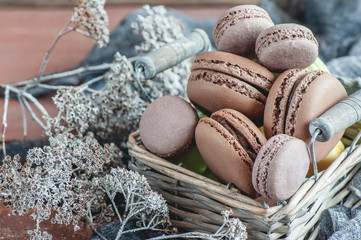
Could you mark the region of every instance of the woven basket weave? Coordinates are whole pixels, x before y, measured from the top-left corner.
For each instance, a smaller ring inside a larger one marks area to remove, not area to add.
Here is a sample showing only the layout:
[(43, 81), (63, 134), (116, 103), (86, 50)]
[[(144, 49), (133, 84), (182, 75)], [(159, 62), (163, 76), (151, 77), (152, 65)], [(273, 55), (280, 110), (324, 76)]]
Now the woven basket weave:
[(267, 207), (256, 201), (242, 194), (236, 189), (214, 181), (154, 155), (145, 149), (140, 140), (139, 130), (130, 134), (128, 142), (129, 153), (133, 159), (130, 164), (130, 168), (137, 171), (146, 176), (151, 187), (163, 195), (167, 202), (172, 216), (172, 225), (188, 231), (198, 231), (214, 233), (223, 224), (223, 218), (220, 213), (224, 210), (232, 209), (234, 217), (239, 217), (247, 228), (248, 239), (298, 239), (315, 239), (319, 231), (319, 219), (324, 209), (339, 204), (354, 208), (361, 205), (361, 201), (346, 187), (361, 166), (361, 147), (357, 147), (351, 154), (348, 147), (325, 171), (319, 173), (319, 178), (316, 182), (314, 177), (308, 178), (287, 203), (271, 207)]

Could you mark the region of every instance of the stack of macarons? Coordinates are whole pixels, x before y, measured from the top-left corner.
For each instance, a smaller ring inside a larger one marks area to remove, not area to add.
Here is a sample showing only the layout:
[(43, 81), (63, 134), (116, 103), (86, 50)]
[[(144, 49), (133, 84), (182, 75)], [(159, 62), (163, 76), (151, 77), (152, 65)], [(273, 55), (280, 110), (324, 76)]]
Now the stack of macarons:
[[(176, 98), (182, 103), (180, 107), (172, 103), (174, 97), (168, 96), (151, 103), (144, 113), (140, 122), (140, 134), (143, 144), (152, 152), (163, 157), (171, 157), (180, 153), (184, 153), (194, 138), (200, 154), (208, 168), (223, 182), (233, 184), (248, 197), (278, 200), (286, 200), (294, 194), (303, 182), (309, 169), (311, 161), (308, 147), (311, 139), (308, 127), (309, 123), (335, 104), (347, 96), (345, 89), (339, 81), (327, 71), (318, 56), (318, 44), (310, 29), (297, 24), (286, 24), (274, 25), (268, 13), (263, 9), (254, 5), (240, 5), (226, 11), (217, 20), (213, 33), (217, 51), (204, 52), (195, 57), (187, 85), (187, 94), (191, 104), (184, 99)], [(317, 161), (322, 160), (339, 142), (343, 134), (341, 131), (328, 141), (323, 143), (317, 142), (315, 148)], [(197, 112), (207, 116), (198, 120)], [(183, 116), (183, 111), (188, 113)]]

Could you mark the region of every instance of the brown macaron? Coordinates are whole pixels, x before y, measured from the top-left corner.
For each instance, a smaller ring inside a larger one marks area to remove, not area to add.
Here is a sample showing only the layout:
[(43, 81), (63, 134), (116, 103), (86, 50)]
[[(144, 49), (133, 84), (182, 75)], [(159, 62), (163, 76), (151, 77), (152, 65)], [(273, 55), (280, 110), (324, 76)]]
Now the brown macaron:
[(259, 34), (266, 29), (274, 25), (274, 24), (269, 15), (265, 10), (258, 6), (254, 5), (239, 5), (227, 10), (218, 18), (213, 31), (213, 36), (216, 46), (219, 51), (224, 51), (251, 58), (256, 56), (255, 51), (255, 43)]
[(310, 156), (307, 145), (301, 140), (285, 134), (278, 134), (269, 139), (262, 147), (255, 160), (252, 175), (252, 181), (254, 187), (258, 193), (267, 198), (278, 200), (285, 200), (292, 196), (299, 188), (304, 181), (310, 164)]
[(224, 108), (229, 108), (234, 109), (244, 114), (258, 125), (261, 125), (262, 121), (266, 97), (275, 79), (274, 75), (264, 67), (246, 58), (234, 54), (217, 51), (200, 53), (196, 58), (192, 66), (187, 86), (187, 94), (192, 103), (205, 113), (211, 113)]
[(311, 30), (302, 25), (289, 23), (291, 24), (279, 24), (267, 29), (260, 34), (256, 40), (255, 49), (257, 56), (261, 64), (271, 71), (281, 72), (285, 70), (296, 68), (305, 68), (311, 65), (316, 59), (318, 55), (318, 43)]
[(266, 138), (253, 122), (241, 113), (231, 109), (223, 109), (213, 113), (210, 118), (206, 117), (200, 119), (195, 132), (195, 138), (197, 146), (205, 162), (212, 172), (220, 179), (228, 183), (233, 183), (242, 191), (248, 195), (254, 197), (256, 193), (252, 185), (252, 174), (253, 162), (261, 147), (266, 142)]
[[(269, 93), (265, 107), (264, 122), (264, 127), (266, 138), (279, 134), (285, 134), (296, 137), (304, 141), (309, 145), (311, 140), (311, 136), (309, 132), (309, 126), (310, 122), (319, 116), (332, 106), (347, 96), (346, 91), (341, 83), (333, 75), (321, 70), (317, 70), (310, 72), (304, 69), (292, 69), (284, 72), (276, 79)], [(322, 160), (333, 148), (342, 137), (343, 132), (340, 132), (328, 141), (315, 143), (315, 150), (317, 162)]]
[(194, 108), (188, 102), (181, 98), (176, 96), (167, 95), (157, 99), (148, 105), (141, 117), (139, 127), (141, 141), (148, 150), (157, 155), (163, 157), (175, 157), (180, 155), (187, 151), (191, 146), (194, 139), (194, 132), (199, 118)]

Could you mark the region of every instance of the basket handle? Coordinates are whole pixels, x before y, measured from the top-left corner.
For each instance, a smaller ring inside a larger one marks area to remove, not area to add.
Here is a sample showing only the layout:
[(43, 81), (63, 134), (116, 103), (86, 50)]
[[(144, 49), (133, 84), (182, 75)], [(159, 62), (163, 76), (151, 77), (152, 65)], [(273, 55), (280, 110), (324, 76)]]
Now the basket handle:
[(329, 109), (319, 117), (315, 119), (310, 123), (309, 127), (309, 131), (312, 137), (317, 133), (316, 140), (323, 142), (327, 141), (332, 138), (333, 135), (347, 128), (357, 122), (361, 119), (361, 90), (358, 91), (349, 96), (335, 105)]
[[(310, 146), (313, 169), (316, 181), (317, 181), (318, 177), (317, 163), (316, 162), (314, 147), (315, 140), (323, 142), (327, 141), (332, 138), (332, 136), (341, 131), (349, 127), (361, 119), (361, 90), (358, 91), (337, 103), (320, 116), (312, 121), (309, 126), (309, 131), (312, 136)], [(361, 131), (355, 139), (352, 144), (348, 153), (352, 152), (357, 142), (361, 136)]]

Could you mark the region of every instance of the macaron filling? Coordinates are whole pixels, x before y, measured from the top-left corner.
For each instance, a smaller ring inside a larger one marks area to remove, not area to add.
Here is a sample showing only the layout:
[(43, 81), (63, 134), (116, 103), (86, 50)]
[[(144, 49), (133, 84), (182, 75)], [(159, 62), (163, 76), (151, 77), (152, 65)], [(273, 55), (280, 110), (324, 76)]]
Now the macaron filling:
[(229, 75), (233, 76), (237, 76), (240, 80), (244, 81), (254, 87), (265, 95), (267, 95), (274, 82), (274, 79), (270, 79), (250, 69), (244, 68), (237, 64), (232, 63), (221, 60), (201, 58), (202, 59), (196, 59), (193, 64), (192, 71), (201, 69), (208, 70), (214, 70)]
[(223, 117), (219, 116), (212, 116), (211, 118), (221, 124), (236, 140), (236, 141), (240, 143), (243, 148), (247, 153), (252, 160), (253, 161), (254, 161), (257, 155), (256, 151), (252, 147), (251, 145), (244, 136)]
[(189, 81), (198, 81), (200, 80), (220, 86), (224, 86), (234, 91), (264, 104), (266, 101), (266, 97), (262, 94), (255, 88), (249, 84), (245, 83), (234, 77), (226, 74), (210, 70), (204, 69), (193, 70), (189, 78)]
[[(300, 107), (302, 103), (303, 97), (303, 96), (312, 82), (317, 78), (323, 74), (323, 70), (316, 70), (312, 72), (311, 72), (297, 83), (297, 85), (294, 85), (290, 96), (289, 97), (290, 100), (288, 101), (289, 106), (287, 106), (287, 112), (285, 120), (285, 133), (289, 135), (293, 136), (295, 132), (295, 127)], [(292, 105), (289, 103), (293, 103)]]
[(318, 48), (318, 43), (311, 31), (306, 31), (302, 29), (296, 29), (278, 29), (272, 33), (268, 33), (263, 36), (259, 39), (260, 43), (257, 48), (255, 52), (259, 53), (265, 48), (270, 45), (274, 43), (280, 42), (284, 40), (302, 40), (306, 39), (315, 43)]
[[(288, 72), (284, 78), (278, 89), (277, 94), (275, 100), (273, 104), (273, 108), (272, 119), (274, 119), (271, 129), (272, 135), (275, 135), (280, 133), (284, 133), (285, 129), (286, 121), (285, 121), (290, 103), (291, 99), (291, 95), (295, 90), (295, 88), (289, 86), (294, 86), (294, 82), (299, 82), (308, 74), (308, 70), (299, 69), (295, 69)], [(282, 111), (283, 108), (286, 111)], [(282, 112), (284, 114), (282, 117)]]
[[(297, 69), (289, 72), (287, 76), (283, 80), (276, 97), (273, 110), (273, 116), (275, 120), (272, 125), (271, 130), (273, 135), (284, 133), (293, 136), (295, 132), (295, 126), (300, 106), (301, 106), (303, 94), (306, 92), (310, 84), (318, 77), (323, 74), (323, 70), (316, 70), (312, 72), (308, 72), (307, 70)], [(284, 115), (282, 118), (282, 109), (284, 109)], [(290, 84), (292, 86), (290, 89)]]

